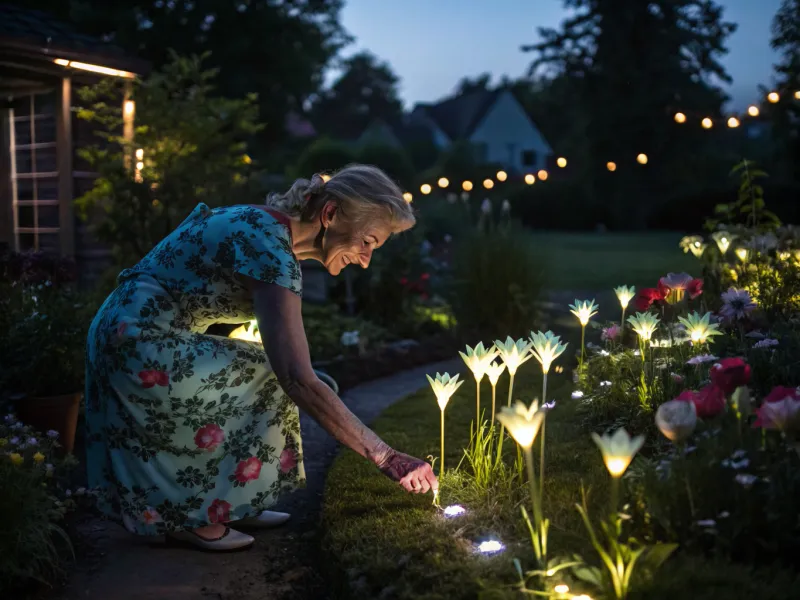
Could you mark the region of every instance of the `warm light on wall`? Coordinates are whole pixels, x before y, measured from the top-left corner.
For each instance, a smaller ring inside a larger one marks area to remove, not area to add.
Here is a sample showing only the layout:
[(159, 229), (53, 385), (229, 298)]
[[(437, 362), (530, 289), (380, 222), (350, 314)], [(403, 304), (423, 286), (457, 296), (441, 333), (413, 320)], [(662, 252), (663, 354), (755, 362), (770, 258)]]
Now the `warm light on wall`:
[(507, 177), (507, 173), (501, 170), (496, 173), (496, 177), (498, 181), (502, 182), (506, 181)]
[(494, 186), (494, 182), (490, 179), (486, 178), (483, 182), (483, 186), (487, 189), (492, 189)]
[(703, 119), (701, 123), (703, 128), (708, 129), (712, 128), (713, 126), (713, 121), (709, 118), (707, 117)]
[(558, 157), (557, 162), (558, 167), (563, 168), (567, 166), (567, 159), (563, 157)]
[(686, 115), (683, 113), (679, 112), (675, 114), (674, 119), (676, 122), (681, 124), (686, 122)]
[(404, 200), (408, 203), (411, 203), (413, 199), (413, 197), (411, 193), (409, 192), (405, 192), (403, 195)]
[(60, 66), (73, 68), (111, 76), (126, 78), (134, 78), (137, 76), (134, 73), (102, 66), (80, 62), (72, 61), (65, 59), (55, 59), (54, 63)]
[(440, 188), (445, 188), (449, 186), (449, 181), (446, 177), (442, 177), (438, 180), (438, 184)]
[(124, 102), (123, 110), (124, 115), (129, 117), (133, 115), (135, 111), (135, 102), (132, 100), (128, 100)]
[(420, 188), (420, 190), (423, 195), (427, 195), (431, 193), (432, 189), (430, 185), (428, 184), (423, 184)]
[(748, 111), (747, 111), (750, 116), (755, 117), (759, 116), (760, 112), (759, 108), (754, 105), (752, 105), (748, 107)]
[(462, 188), (463, 190), (468, 192), (472, 190), (473, 188), (473, 183), (468, 180), (464, 180), (462, 184)]
[(641, 153), (639, 154), (638, 154), (636, 159), (638, 163), (642, 165), (646, 165), (648, 162), (648, 157), (645, 153)]
[(615, 162), (609, 161), (607, 164), (607, 169), (611, 172), (617, 171), (616, 170), (617, 166)]
[(780, 95), (776, 92), (770, 92), (767, 96), (768, 101), (772, 103), (778, 103), (780, 99)]
[(524, 180), (526, 184), (531, 185), (535, 183), (535, 177), (534, 175), (529, 173), (525, 175)]
[(735, 128), (739, 127), (740, 123), (740, 121), (735, 117), (730, 117), (727, 122), (728, 127), (731, 128)]
[(546, 181), (548, 177), (548, 172), (545, 170), (539, 170), (537, 174), (538, 178), (542, 181)]

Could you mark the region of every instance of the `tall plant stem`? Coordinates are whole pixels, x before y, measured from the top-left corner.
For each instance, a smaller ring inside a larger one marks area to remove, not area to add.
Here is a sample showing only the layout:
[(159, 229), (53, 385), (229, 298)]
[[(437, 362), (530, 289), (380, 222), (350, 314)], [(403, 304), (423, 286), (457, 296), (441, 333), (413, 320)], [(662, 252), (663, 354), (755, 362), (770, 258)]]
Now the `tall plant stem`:
[(612, 477), (610, 489), (610, 516), (613, 520), (618, 511), (619, 493), (619, 487), (620, 483), (618, 477)]
[(476, 378), (476, 426), (480, 425), (480, 379)]
[[(542, 423), (540, 437), (540, 477), (539, 488), (541, 496), (540, 497), (540, 502), (543, 506), (544, 481), (545, 469), (545, 444), (546, 422), (546, 416)], [(547, 384), (548, 372), (543, 372), (543, 398), (542, 403), (547, 404)]]
[(444, 410), (441, 411), (441, 449), (440, 447), (441, 455), (440, 469), (439, 476), (441, 480), (445, 472), (444, 457), (444, 439), (445, 435), (444, 428)]
[(492, 412), (491, 417), (492, 425), (494, 422), (494, 418), (496, 411), (496, 385), (492, 384)]
[(545, 550), (542, 546), (542, 540), (541, 536), (542, 530), (542, 515), (540, 497), (537, 487), (534, 473), (532, 448), (530, 446), (524, 449), (533, 511), (536, 542), (534, 546), (540, 565), (546, 564)]
[[(502, 454), (504, 438), (504, 425), (501, 424), (500, 436), (498, 444), (498, 451), (496, 459), (496, 464), (499, 465), (502, 459)], [(510, 408), (513, 394), (514, 380), (514, 373), (509, 372), (510, 376), (510, 380), (509, 387), (507, 404)]]
[(625, 320), (626, 311), (626, 307), (622, 307), (621, 327), (621, 331), (620, 340), (621, 341), (624, 336)]
[(579, 370), (581, 377), (583, 374), (583, 370), (585, 355), (585, 325), (581, 325), (581, 354)]

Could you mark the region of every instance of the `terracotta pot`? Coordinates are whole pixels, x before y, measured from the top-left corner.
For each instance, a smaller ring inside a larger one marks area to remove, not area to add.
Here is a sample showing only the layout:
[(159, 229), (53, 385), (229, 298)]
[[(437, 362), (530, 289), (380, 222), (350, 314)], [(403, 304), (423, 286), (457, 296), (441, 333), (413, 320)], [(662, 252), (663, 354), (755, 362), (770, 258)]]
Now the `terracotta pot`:
[(59, 441), (65, 452), (69, 453), (73, 450), (81, 400), (83, 395), (81, 391), (76, 393), (46, 397), (29, 397), (24, 399), (17, 404), (16, 414), (24, 424), (29, 425), (44, 433), (49, 430), (59, 431)]

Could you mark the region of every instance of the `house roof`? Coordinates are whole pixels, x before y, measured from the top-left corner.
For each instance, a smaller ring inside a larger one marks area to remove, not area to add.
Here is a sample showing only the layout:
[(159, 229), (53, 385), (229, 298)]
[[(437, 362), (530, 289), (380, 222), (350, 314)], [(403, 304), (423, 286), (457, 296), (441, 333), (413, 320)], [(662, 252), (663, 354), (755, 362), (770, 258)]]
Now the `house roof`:
[(129, 70), (140, 74), (150, 70), (145, 62), (130, 57), (120, 48), (97, 38), (79, 33), (68, 23), (61, 21), (49, 14), (39, 11), (6, 4), (0, 4), (0, 46), (48, 57), (61, 57), (69, 59), (94, 57), (104, 65)]
[(455, 140), (468, 138), (494, 104), (503, 90), (476, 90), (444, 101), (436, 104), (418, 104), (417, 109), (423, 109), (427, 114), (451, 140)]

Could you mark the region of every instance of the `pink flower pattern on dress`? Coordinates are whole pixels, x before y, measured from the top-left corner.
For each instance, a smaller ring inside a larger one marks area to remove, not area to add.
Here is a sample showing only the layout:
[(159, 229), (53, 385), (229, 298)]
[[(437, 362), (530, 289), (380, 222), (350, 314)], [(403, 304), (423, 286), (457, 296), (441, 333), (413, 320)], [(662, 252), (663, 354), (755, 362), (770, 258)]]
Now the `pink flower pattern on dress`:
[(251, 457), (238, 463), (234, 476), (235, 480), (240, 483), (243, 484), (258, 478), (260, 474), (262, 463), (257, 457)]
[(289, 448), (285, 448), (282, 452), (279, 459), (280, 466), (281, 472), (286, 473), (293, 469), (297, 466), (297, 454), (294, 450)]
[(194, 440), (198, 448), (204, 449), (210, 452), (216, 450), (218, 446), (222, 444), (225, 437), (224, 431), (217, 425), (213, 423), (209, 423), (200, 428), (195, 435)]
[(209, 507), (207, 511), (209, 523), (222, 523), (230, 520), (230, 510), (233, 506), (225, 500), (215, 499)]

